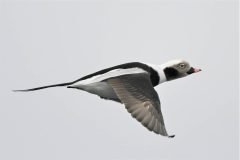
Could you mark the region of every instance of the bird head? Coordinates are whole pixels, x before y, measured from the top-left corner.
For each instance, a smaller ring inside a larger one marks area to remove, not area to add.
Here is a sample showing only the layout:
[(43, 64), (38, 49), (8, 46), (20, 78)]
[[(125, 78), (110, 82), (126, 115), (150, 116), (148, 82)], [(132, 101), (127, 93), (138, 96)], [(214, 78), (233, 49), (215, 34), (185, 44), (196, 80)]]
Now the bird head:
[(177, 60), (175, 60), (169, 61), (161, 65), (161, 67), (163, 70), (167, 80), (168, 81), (180, 78), (185, 77), (194, 73), (200, 72), (202, 70), (191, 66), (187, 61), (180, 59)]

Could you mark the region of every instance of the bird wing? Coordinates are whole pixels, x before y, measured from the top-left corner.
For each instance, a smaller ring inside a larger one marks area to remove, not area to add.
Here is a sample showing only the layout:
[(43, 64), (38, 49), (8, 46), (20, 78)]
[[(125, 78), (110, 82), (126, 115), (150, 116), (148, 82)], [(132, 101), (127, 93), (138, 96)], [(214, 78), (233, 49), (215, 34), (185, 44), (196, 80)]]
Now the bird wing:
[(144, 126), (149, 130), (161, 135), (165, 136), (174, 137), (168, 135), (166, 130), (165, 127), (163, 118), (160, 107), (160, 101), (157, 93), (154, 89), (150, 80), (149, 74), (147, 73), (138, 73), (140, 74), (136, 74), (124, 75), (113, 78), (108, 79), (107, 82), (113, 89), (119, 98), (125, 106), (128, 112), (135, 118)]

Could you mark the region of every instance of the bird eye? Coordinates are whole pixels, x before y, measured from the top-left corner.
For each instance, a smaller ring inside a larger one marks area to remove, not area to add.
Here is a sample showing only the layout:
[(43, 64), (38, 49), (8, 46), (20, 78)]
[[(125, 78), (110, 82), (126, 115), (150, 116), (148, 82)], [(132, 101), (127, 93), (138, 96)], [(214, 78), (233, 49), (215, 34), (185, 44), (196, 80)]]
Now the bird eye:
[(180, 62), (179, 67), (182, 69), (186, 67), (186, 65), (182, 63), (181, 63)]

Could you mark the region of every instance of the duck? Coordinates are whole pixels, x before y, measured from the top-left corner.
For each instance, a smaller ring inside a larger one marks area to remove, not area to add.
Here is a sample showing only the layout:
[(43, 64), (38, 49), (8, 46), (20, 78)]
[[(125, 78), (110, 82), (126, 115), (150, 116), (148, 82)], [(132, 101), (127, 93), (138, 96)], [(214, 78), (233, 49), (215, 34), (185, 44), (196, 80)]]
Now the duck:
[(64, 86), (71, 89), (76, 89), (84, 91), (98, 96), (103, 99), (107, 100), (111, 100), (119, 103), (124, 105), (126, 109), (131, 115), (134, 118), (150, 131), (151, 131), (157, 134), (171, 138), (172, 138), (176, 135), (169, 135), (166, 130), (164, 121), (161, 109), (161, 105), (160, 100), (158, 94), (154, 88), (155, 87), (162, 83), (185, 77), (201, 71), (201, 69), (193, 67), (186, 61), (182, 59), (175, 59), (162, 64), (158, 65), (140, 62), (131, 62), (118, 65), (104, 69), (82, 77), (76, 80), (70, 82), (50, 85), (27, 89), (21, 90), (13, 90), (19, 92), (27, 92), (56, 87)]

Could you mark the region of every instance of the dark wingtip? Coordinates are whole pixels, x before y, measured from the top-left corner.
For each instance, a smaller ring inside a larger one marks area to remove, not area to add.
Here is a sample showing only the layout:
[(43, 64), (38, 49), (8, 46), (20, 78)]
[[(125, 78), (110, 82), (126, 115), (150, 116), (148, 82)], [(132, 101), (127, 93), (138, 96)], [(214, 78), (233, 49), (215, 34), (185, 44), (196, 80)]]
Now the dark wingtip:
[(175, 136), (176, 135), (172, 135), (168, 136), (168, 138), (174, 138)]

